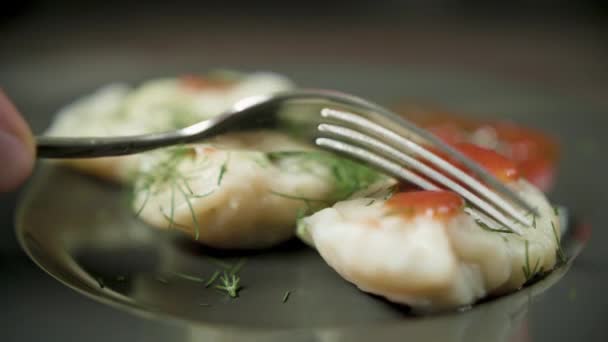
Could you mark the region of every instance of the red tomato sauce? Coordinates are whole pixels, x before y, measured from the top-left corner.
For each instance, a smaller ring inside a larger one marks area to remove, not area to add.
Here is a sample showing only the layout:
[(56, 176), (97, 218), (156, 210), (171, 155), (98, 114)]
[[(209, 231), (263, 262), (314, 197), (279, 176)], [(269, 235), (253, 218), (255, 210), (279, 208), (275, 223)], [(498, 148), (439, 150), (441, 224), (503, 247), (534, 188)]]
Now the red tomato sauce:
[(230, 80), (221, 79), (217, 78), (207, 78), (199, 76), (193, 75), (185, 75), (180, 77), (179, 81), (181, 86), (186, 89), (194, 91), (209, 90), (223, 90), (228, 88), (232, 86), (234, 82)]
[(465, 143), (455, 144), (454, 148), (477, 163), (500, 180), (504, 182), (510, 182), (519, 179), (520, 175), (516, 163), (501, 155), (494, 151), (477, 146), (473, 144)]
[(559, 146), (553, 138), (539, 131), (509, 122), (498, 122), (478, 121), (464, 118), (453, 113), (430, 107), (404, 106), (396, 110), (425, 128), (450, 145), (454, 145), (462, 143), (470, 143), (479, 144), (480, 142), (473, 137), (482, 130), (492, 132), (496, 141), (495, 151), (513, 161), (516, 165), (520, 175), (544, 191), (548, 191), (553, 186), (555, 179), (557, 161), (559, 157)]
[(409, 218), (422, 215), (439, 219), (447, 219), (461, 212), (464, 206), (464, 200), (456, 193), (449, 191), (413, 191), (398, 193), (392, 196), (385, 204), (396, 214)]

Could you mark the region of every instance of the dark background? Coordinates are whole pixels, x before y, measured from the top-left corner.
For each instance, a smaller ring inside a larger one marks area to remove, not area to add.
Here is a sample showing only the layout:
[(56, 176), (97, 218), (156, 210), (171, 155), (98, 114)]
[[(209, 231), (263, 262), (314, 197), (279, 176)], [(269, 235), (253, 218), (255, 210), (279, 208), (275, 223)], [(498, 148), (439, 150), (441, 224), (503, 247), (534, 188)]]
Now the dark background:
[[(535, 89), (544, 89), (608, 110), (608, 6), (606, 1), (508, 1), (498, 2), (476, 1), (315, 1), (281, 1), (149, 2), (91, 1), (5, 1), (0, 9), (0, 85), (15, 101), (36, 132), (43, 130), (56, 110), (68, 101), (105, 83), (118, 80), (132, 80), (204, 70), (215, 67), (286, 69), (293, 65), (303, 68), (329, 68), (333, 65), (371, 65), (441, 70), (465, 74), (470, 73), (508, 82), (519, 82)], [(36, 279), (43, 286), (53, 288), (60, 287), (35, 268), (19, 249), (14, 238), (13, 220), (18, 192), (0, 195), (0, 279)], [(66, 317), (77, 318), (79, 305), (91, 305), (74, 303), (73, 312), (49, 318), (48, 334), (61, 334)], [(595, 222), (602, 221), (601, 205), (587, 207), (585, 198), (581, 196), (578, 210)], [(8, 307), (7, 316), (27, 317), (29, 306)], [(592, 339), (606, 337), (606, 327), (593, 326), (586, 336)], [(607, 204), (606, 193), (592, 197)], [(606, 121), (581, 114), (580, 120)], [(608, 307), (595, 310), (608, 319)], [(602, 257), (591, 250), (582, 258)], [(581, 179), (582, 186), (589, 185), (588, 179)], [(567, 137), (562, 137), (562, 143), (569, 143)]]

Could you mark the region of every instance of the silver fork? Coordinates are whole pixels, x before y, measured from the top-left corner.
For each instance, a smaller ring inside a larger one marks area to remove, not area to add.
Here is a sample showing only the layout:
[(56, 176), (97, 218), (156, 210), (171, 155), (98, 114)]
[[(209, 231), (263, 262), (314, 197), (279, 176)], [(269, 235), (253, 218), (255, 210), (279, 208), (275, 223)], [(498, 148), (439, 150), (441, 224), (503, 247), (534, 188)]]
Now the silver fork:
[[(352, 95), (326, 90), (299, 90), (264, 96), (251, 97), (240, 101), (222, 115), (174, 131), (133, 136), (113, 137), (66, 138), (41, 136), (37, 138), (37, 152), (39, 158), (87, 158), (133, 154), (167, 146), (197, 142), (225, 132), (262, 128), (279, 130), (314, 143), (318, 146), (363, 161), (400, 180), (409, 182), (429, 190), (438, 190), (440, 185), (461, 195), (476, 209), (477, 217), (489, 218), (515, 233), (521, 233), (520, 225), (530, 226), (536, 211), (525, 201), (477, 164), (425, 130), (418, 127), (409, 121), (378, 105)], [(461, 163), (482, 181), (474, 178), (423, 146), (431, 146)], [(297, 110), (285, 110), (292, 106)]]

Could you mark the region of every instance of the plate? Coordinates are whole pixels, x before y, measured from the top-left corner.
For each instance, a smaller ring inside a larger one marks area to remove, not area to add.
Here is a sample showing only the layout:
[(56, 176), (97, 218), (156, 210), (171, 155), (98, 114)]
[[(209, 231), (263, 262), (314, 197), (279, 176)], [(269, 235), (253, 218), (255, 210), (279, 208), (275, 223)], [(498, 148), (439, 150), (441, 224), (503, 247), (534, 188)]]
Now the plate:
[[(135, 314), (154, 324), (145, 324), (146, 340), (219, 340), (260, 339), (276, 341), (350, 341), (393, 340), (504, 341), (527, 335), (527, 326), (536, 327), (532, 335), (550, 330), (563, 309), (584, 307), (570, 303), (564, 294), (566, 289), (546, 291), (564, 276), (583, 247), (588, 236), (588, 228), (573, 218), (568, 218), (562, 244), (571, 261), (540, 281), (512, 294), (488, 300), (465, 310), (424, 317), (415, 316), (402, 307), (363, 293), (342, 279), (322, 261), (315, 251), (294, 240), (270, 250), (230, 253), (204, 248), (175, 235), (153, 229), (134, 218), (126, 203), (126, 196), (123, 189), (51, 163), (41, 163), (20, 203), (17, 218), (17, 235), (23, 248), (35, 263), (60, 282), (92, 299)], [(279, 65), (277, 71), (286, 73), (303, 85), (339, 89), (366, 97), (384, 105), (405, 95), (416, 101), (443, 104), (481, 117), (499, 107), (505, 117), (581, 140), (593, 128), (600, 129), (603, 125), (587, 125), (584, 121), (572, 119), (571, 113), (582, 108), (575, 101), (520, 86), (471, 77), (467, 74), (452, 74), (372, 67), (316, 67), (313, 73), (309, 67), (286, 67), (282, 71)], [(578, 175), (585, 160), (572, 143), (564, 148), (564, 162), (560, 167), (560, 183), (554, 196), (582, 213), (586, 203), (602, 203), (593, 192), (578, 193)], [(218, 267), (217, 260), (235, 263), (243, 258), (247, 259), (240, 272), (243, 288), (238, 299), (232, 299), (203, 283), (183, 278), (185, 274), (208, 279)], [(578, 281), (585, 280), (585, 268), (575, 265), (584, 273), (570, 272)], [(66, 97), (76, 94), (76, 89), (66, 89)], [(571, 310), (568, 317), (577, 317), (577, 310)], [(130, 322), (137, 325), (141, 322), (134, 317)], [(291, 294), (284, 303), (284, 296), (289, 290)], [(579, 297), (590, 300), (582, 291)], [(563, 327), (558, 334), (566, 334)]]
[[(450, 336), (460, 336), (469, 341), (484, 337), (510, 336), (520, 327), (530, 302), (562, 277), (584, 245), (584, 227), (563, 215), (566, 230), (561, 242), (570, 261), (538, 282), (512, 294), (488, 300), (462, 311), (424, 317), (414, 316), (405, 308), (361, 292), (341, 278), (325, 264), (315, 251), (295, 239), (270, 250), (231, 252), (208, 249), (177, 235), (152, 229), (136, 219), (128, 208), (125, 190), (49, 162), (39, 169), (19, 209), (17, 234), (22, 247), (41, 268), (64, 284), (81, 293), (100, 302), (151, 318), (176, 321), (204, 334), (218, 331), (233, 334), (280, 334), (305, 331), (318, 337), (333, 336), (330, 340), (365, 340), (364, 336), (415, 336), (421, 339), (444, 339)], [(205, 287), (206, 280), (225, 263), (236, 264), (242, 263), (240, 273), (243, 287), (238, 298), (234, 299), (212, 287)]]

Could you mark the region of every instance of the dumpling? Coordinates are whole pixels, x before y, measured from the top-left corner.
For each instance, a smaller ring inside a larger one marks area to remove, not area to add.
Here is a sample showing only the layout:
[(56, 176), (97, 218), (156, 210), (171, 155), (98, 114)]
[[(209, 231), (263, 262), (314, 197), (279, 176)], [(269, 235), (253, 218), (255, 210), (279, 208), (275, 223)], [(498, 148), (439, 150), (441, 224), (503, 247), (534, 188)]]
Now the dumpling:
[(291, 238), (294, 234), (294, 227), (297, 218), (347, 198), (360, 191), (372, 188), (388, 179), (365, 167), (298, 143), (283, 134), (267, 131), (226, 134), (204, 144), (182, 147), (147, 155), (142, 163), (141, 172), (135, 177), (133, 210), (146, 222), (156, 227), (178, 229), (188, 234), (196, 241), (218, 248), (261, 248), (271, 246)]
[[(408, 305), (419, 311), (433, 311), (449, 309), (471, 304), (488, 295), (496, 295), (515, 290), (542, 273), (554, 268), (560, 253), (559, 239), (560, 233), (559, 221), (550, 204), (539, 190), (523, 179), (517, 177), (506, 184), (534, 206), (539, 212), (531, 227), (522, 227), (523, 235), (514, 234), (468, 207), (457, 194), (447, 191), (417, 191), (396, 193), (389, 199), (374, 197), (360, 198), (341, 202), (301, 220), (299, 224), (298, 234), (316, 248), (325, 261), (344, 278), (364, 291), (385, 297), (391, 301)], [(492, 165), (484, 165), (490, 170)]]
[[(153, 80), (144, 83), (135, 89), (125, 84), (113, 84), (106, 86), (62, 109), (46, 133), (50, 136), (83, 136), (96, 137), (133, 135), (166, 131), (183, 127), (220, 114), (242, 98), (288, 90), (293, 87), (293, 83), (281, 75), (265, 72), (243, 74), (232, 72), (216, 72), (203, 77), (191, 76)], [(138, 170), (142, 155), (126, 156), (89, 159), (72, 159), (60, 161), (80, 170), (111, 181), (127, 183), (131, 175)]]

